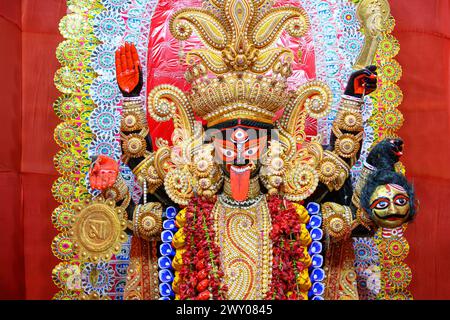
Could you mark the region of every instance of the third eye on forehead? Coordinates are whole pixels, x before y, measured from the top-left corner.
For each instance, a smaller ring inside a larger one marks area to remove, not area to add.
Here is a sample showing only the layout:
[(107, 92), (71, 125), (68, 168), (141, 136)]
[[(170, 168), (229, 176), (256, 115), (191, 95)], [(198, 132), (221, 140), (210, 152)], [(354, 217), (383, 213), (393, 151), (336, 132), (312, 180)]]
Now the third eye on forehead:
[(246, 128), (236, 127), (238, 128), (226, 129), (225, 132), (221, 131), (226, 135), (223, 138), (234, 143), (243, 143), (248, 141), (255, 140), (259, 138), (267, 136), (267, 130), (265, 129), (260, 129)]

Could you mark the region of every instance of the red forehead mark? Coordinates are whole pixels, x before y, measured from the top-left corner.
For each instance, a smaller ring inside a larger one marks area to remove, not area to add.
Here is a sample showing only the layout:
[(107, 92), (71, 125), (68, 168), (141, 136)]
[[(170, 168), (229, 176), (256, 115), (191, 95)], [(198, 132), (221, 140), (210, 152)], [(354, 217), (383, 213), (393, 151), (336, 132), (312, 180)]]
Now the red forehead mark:
[(403, 192), (406, 192), (406, 190), (401, 186), (397, 184), (388, 184), (388, 186), (389, 186), (395, 190)]

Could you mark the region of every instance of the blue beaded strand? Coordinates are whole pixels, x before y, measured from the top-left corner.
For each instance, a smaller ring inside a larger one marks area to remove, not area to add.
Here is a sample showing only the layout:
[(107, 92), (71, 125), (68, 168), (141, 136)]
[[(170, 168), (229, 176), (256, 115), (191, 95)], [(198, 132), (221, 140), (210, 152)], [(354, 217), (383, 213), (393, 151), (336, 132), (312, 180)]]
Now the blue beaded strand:
[(312, 285), (308, 293), (309, 300), (324, 300), (323, 296), (325, 291), (324, 278), (325, 280), (325, 273), (323, 269), (324, 258), (322, 254), (323, 246), (321, 241), (323, 237), (322, 222), (322, 216), (320, 210), (320, 205), (311, 201), (306, 208), (310, 216), (310, 221), (306, 226), (313, 241), (310, 245), (308, 251), (312, 260), (312, 264), (309, 270), (310, 278)]
[(175, 250), (172, 246), (171, 242), (177, 230), (175, 223), (175, 218), (178, 210), (174, 207), (168, 207), (163, 214), (163, 230), (161, 234), (161, 238), (162, 242), (159, 248), (161, 256), (158, 260), (159, 277), (160, 283), (159, 288), (160, 296), (160, 300), (174, 300), (175, 295), (172, 289), (172, 283), (174, 279), (174, 271), (172, 265), (172, 261), (175, 254)]

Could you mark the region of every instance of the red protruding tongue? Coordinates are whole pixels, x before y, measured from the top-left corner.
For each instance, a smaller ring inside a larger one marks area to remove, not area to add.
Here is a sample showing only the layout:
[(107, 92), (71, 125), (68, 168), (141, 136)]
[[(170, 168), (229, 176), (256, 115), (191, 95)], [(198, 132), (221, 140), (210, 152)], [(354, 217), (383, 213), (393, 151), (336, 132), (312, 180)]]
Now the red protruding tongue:
[(243, 172), (237, 172), (230, 168), (230, 174), (231, 186), (232, 196), (234, 200), (239, 201), (243, 201), (247, 199), (249, 190), (250, 174), (250, 170), (246, 170)]

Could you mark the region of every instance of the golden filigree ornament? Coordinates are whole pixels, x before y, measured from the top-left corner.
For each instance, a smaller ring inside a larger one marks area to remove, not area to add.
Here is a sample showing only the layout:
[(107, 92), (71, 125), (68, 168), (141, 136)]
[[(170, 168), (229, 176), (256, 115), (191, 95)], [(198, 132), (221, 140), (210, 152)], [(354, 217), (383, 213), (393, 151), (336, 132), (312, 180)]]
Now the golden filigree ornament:
[(283, 182), (283, 177), (285, 173), (286, 169), (284, 158), (282, 146), (279, 141), (274, 140), (270, 142), (267, 153), (262, 156), (261, 162), (262, 164), (259, 175), (261, 181), (268, 190), (268, 194), (274, 194), (278, 193), (279, 189)]
[(287, 28), (286, 29), (290, 36), (295, 37), (300, 37), (304, 35), (305, 35), (309, 28), (309, 21), (307, 21), (303, 16), (297, 19), (293, 19), (287, 24)]
[(342, 110), (344, 111), (339, 111), (335, 121), (341, 129), (346, 131), (353, 132), (358, 132), (362, 130), (363, 126), (362, 127), (363, 121), (362, 116), (360, 112), (354, 111)]
[(213, 145), (208, 145), (201, 148), (200, 152), (194, 155), (192, 163), (192, 168), (195, 175), (201, 178), (204, 178), (210, 176), (214, 166), (214, 158), (212, 154), (213, 150)]
[(162, 230), (162, 207), (160, 203), (151, 202), (146, 204), (137, 206), (135, 209), (133, 217), (133, 228), (134, 234), (144, 239), (149, 240), (153, 238), (159, 238), (160, 234)]
[(148, 134), (148, 130), (144, 130), (139, 133), (135, 133), (127, 135), (121, 133), (122, 147), (124, 157), (131, 158), (137, 158), (142, 157), (146, 154), (147, 143), (144, 137)]
[[(186, 61), (189, 66), (185, 78), (192, 83), (192, 89), (188, 96), (175, 87), (166, 85), (158, 86), (150, 93), (148, 106), (150, 115), (157, 121), (166, 121), (174, 117), (176, 107), (183, 124), (181, 126), (189, 130), (193, 128), (194, 112), (208, 122), (208, 127), (230, 119), (243, 118), (270, 123), (275, 113), (287, 105), (291, 96), (285, 79), (292, 73), (291, 66), (293, 55), (290, 49), (273, 45), (285, 29), (292, 36), (299, 37), (305, 34), (309, 26), (308, 16), (303, 9), (291, 6), (272, 8), (269, 3), (246, 0), (213, 2), (214, 10), (202, 8), (188, 8), (180, 10), (171, 17), (169, 28), (175, 38), (182, 41), (188, 39), (195, 30), (205, 47), (192, 50), (186, 54)], [(206, 77), (209, 71), (213, 77)], [(271, 75), (264, 75), (272, 71)]]
[(192, 60), (199, 59), (214, 73), (221, 74), (231, 71), (249, 71), (255, 73), (265, 73), (284, 55), (292, 55), (289, 49), (281, 48), (270, 47), (279, 37), (284, 28), (292, 35), (298, 37), (305, 34), (309, 27), (309, 18), (303, 9), (295, 7), (283, 7), (268, 9), (262, 7), (264, 3), (246, 0), (234, 0), (232, 1), (214, 2), (216, 9), (212, 11), (198, 8), (189, 8), (180, 10), (173, 15), (169, 24), (172, 35), (179, 40), (187, 40), (195, 30), (207, 49), (194, 49), (185, 56), (188, 63)]
[(332, 152), (328, 151), (324, 151), (317, 168), (319, 173), (319, 177), (320, 181), (326, 185), (330, 191), (339, 190), (343, 185), (348, 177), (350, 173), (350, 168), (348, 164), (336, 154)]
[(145, 119), (145, 115), (141, 112), (129, 111), (124, 111), (121, 122), (121, 131), (125, 132), (129, 132), (141, 130), (144, 128)]
[(292, 95), (279, 121), (278, 126), (286, 131), (286, 133), (295, 137), (300, 142), (304, 140), (303, 134), (305, 127), (306, 115), (315, 118), (320, 118), (324, 116), (329, 112), (331, 104), (333, 100), (332, 93), (329, 87), (323, 82), (316, 80), (305, 83), (299, 87), (294, 95)]
[(293, 167), (286, 171), (284, 178), (284, 185), (285, 198), (292, 201), (300, 201), (305, 199), (309, 196), (316, 190), (319, 180), (318, 174), (316, 170), (312, 167), (306, 164), (302, 164), (297, 163)]
[(336, 152), (341, 156), (345, 158), (350, 158), (356, 156), (357, 153), (359, 149), (359, 143), (352, 134), (344, 134), (336, 140)]
[(276, 112), (288, 104), (290, 96), (287, 90), (287, 86), (285, 82), (270, 78), (261, 77), (247, 72), (240, 74), (232, 72), (216, 78), (212, 78), (207, 81), (197, 81), (193, 87), (189, 97), (190, 103), (197, 114), (208, 122), (208, 127), (229, 119), (239, 118), (240, 117), (255, 120), (260, 122), (271, 123)]
[(176, 168), (168, 172), (165, 178), (164, 183), (165, 189), (169, 197), (176, 203), (182, 205), (187, 205), (194, 194), (193, 178), (192, 175), (187, 168), (183, 169)]
[(360, 141), (362, 138), (363, 132), (358, 133), (357, 135), (349, 134), (336, 133), (337, 130), (333, 126), (333, 132), (335, 132), (337, 138), (335, 142), (335, 152), (344, 158), (355, 158), (360, 148)]
[(322, 205), (323, 219), (324, 229), (333, 240), (339, 240), (343, 238), (351, 232), (352, 213), (350, 208), (339, 205), (339, 204), (327, 202)]
[[(104, 193), (105, 197), (109, 199), (112, 199), (117, 202), (124, 199), (128, 196), (128, 187), (125, 182), (125, 181), (121, 175), (119, 175), (116, 181), (113, 186), (105, 190)], [(124, 207), (124, 204), (122, 204), (121, 207)], [(127, 202), (129, 201), (125, 201), (125, 203)]]
[(125, 212), (121, 208), (117, 208), (114, 201), (110, 199), (106, 200), (100, 196), (92, 200), (87, 200), (83, 203), (74, 205), (74, 209), (78, 212), (73, 219), (70, 235), (76, 249), (79, 255), (80, 259), (95, 262), (102, 260), (108, 261), (113, 254), (120, 252), (121, 244), (126, 241), (127, 237), (125, 231), (127, 224), (124, 216)]
[(323, 158), (319, 165), (319, 180), (324, 183), (327, 184), (337, 179), (339, 175), (339, 165), (335, 159), (333, 158)]
[(327, 103), (319, 96), (313, 96), (313, 97), (306, 99), (305, 103), (304, 104), (305, 108), (310, 116), (317, 119), (318, 118), (324, 117), (328, 112), (329, 111), (329, 107)]

